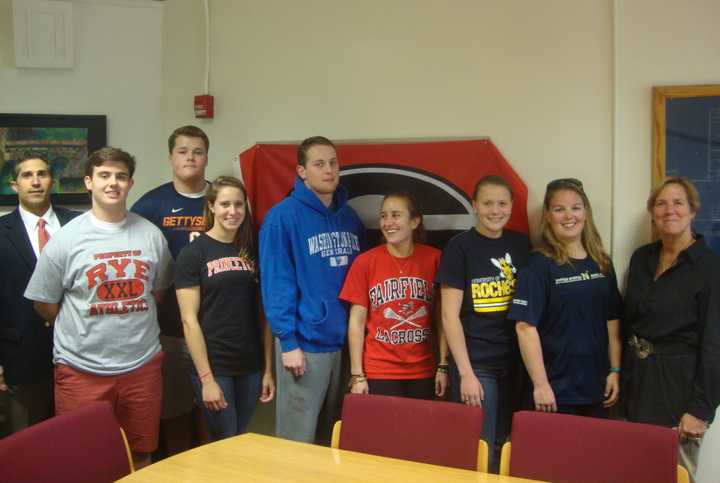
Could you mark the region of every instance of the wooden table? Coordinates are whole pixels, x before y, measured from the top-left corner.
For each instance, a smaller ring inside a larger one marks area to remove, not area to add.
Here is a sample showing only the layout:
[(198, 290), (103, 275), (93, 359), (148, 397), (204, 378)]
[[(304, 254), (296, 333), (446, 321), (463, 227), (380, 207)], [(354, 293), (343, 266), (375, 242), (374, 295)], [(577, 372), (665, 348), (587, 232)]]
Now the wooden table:
[(286, 440), (278, 438), (250, 433), (201, 446), (158, 462), (123, 478), (121, 482), (218, 482), (222, 481), (245, 482), (311, 482), (315, 483), (334, 482), (368, 482), (397, 483), (406, 482), (420, 483), (425, 482), (440, 483), (463, 482), (486, 483), (527, 483), (535, 481), (382, 457)]

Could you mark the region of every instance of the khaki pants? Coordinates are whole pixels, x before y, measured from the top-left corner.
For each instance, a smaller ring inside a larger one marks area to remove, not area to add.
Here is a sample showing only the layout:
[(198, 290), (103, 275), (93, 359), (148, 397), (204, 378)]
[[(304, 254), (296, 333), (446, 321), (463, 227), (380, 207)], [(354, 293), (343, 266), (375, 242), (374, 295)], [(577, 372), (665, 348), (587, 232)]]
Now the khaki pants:
[(678, 463), (687, 469), (689, 474), (691, 483), (696, 483), (698, 478), (696, 478), (699, 456), (700, 450), (703, 439), (693, 440), (695, 439), (689, 439), (684, 442), (681, 442), (679, 446)]
[(276, 435), (283, 438), (304, 442), (326, 442), (332, 429), (332, 425), (338, 418), (344, 390), (342, 383), (342, 350), (328, 353), (311, 353), (305, 352), (306, 370), (303, 376), (296, 378), (282, 366), (282, 352), (279, 342), (276, 341), (276, 361), (277, 385), (276, 408)]

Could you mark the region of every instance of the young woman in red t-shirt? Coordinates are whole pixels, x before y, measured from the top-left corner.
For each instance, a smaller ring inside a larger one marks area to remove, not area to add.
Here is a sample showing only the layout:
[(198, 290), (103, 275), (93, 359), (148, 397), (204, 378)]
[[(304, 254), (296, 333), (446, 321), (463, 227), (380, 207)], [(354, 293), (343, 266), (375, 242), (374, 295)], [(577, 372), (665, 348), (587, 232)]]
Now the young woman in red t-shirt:
[[(430, 399), (435, 395), (443, 396), (447, 385), (447, 348), (442, 334), (439, 313), (439, 290), (436, 294), (433, 282), (440, 261), (440, 250), (417, 242), (424, 236), (421, 212), (413, 197), (407, 193), (393, 193), (384, 198), (381, 207), (379, 225), (387, 242), (358, 256), (348, 272), (340, 297), (351, 304), (348, 334), (351, 364), (350, 390), (354, 393), (367, 393)], [(435, 341), (439, 340), (440, 364), (436, 360)]]

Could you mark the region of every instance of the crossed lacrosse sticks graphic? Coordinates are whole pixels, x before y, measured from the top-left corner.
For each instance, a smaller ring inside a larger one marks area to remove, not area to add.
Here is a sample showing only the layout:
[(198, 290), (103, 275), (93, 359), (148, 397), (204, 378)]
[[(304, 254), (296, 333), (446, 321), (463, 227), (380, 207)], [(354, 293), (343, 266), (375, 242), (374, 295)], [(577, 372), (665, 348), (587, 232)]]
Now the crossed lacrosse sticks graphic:
[(388, 307), (383, 310), (383, 316), (388, 319), (396, 320), (400, 321), (391, 327), (389, 330), (392, 330), (405, 323), (407, 323), (418, 328), (422, 328), (422, 326), (411, 321), (424, 316), (427, 315), (427, 310), (425, 306), (422, 307), (412, 314), (406, 318), (396, 313), (393, 309)]

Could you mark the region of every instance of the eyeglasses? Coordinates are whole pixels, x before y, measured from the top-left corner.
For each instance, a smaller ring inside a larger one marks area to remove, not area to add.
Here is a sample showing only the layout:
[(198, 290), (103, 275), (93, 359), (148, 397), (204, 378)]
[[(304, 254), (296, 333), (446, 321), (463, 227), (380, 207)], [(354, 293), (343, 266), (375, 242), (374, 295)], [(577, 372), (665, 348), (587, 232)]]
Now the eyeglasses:
[(573, 178), (559, 178), (549, 182), (546, 187), (546, 191), (552, 191), (560, 189), (564, 187), (568, 187), (575, 188), (581, 191), (584, 191), (583, 184), (579, 179)]

